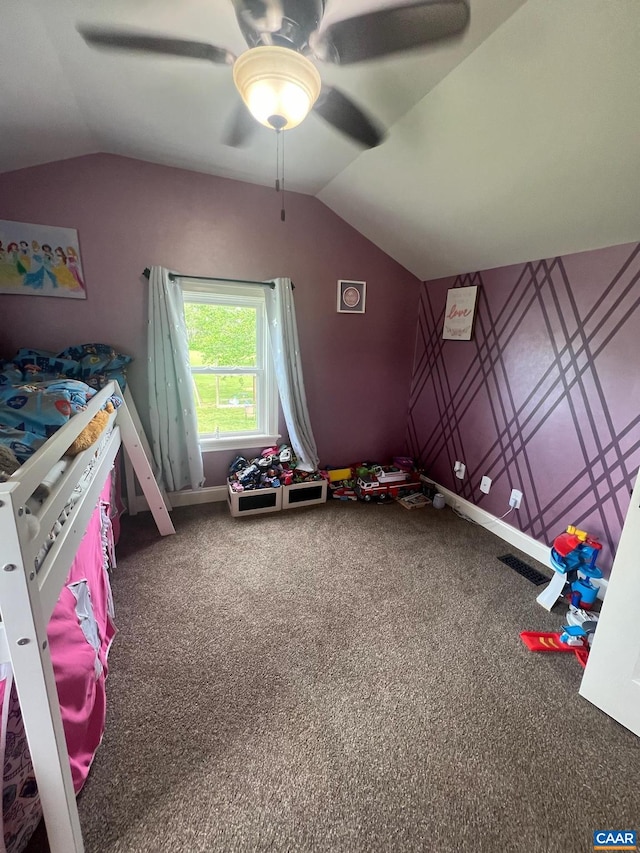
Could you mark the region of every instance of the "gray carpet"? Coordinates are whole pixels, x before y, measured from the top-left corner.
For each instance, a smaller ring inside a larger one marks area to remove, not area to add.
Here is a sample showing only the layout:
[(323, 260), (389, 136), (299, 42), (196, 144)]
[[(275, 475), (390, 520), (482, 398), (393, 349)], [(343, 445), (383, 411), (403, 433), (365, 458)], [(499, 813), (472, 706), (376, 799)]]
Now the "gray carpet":
[[(521, 645), (519, 630), (556, 630), (563, 612), (548, 614), (534, 601), (539, 589), (495, 558), (512, 550), (489, 532), (442, 510), (331, 502), (323, 506), (243, 519), (230, 519), (223, 503), (174, 510), (178, 535), (160, 540), (148, 515), (125, 520), (113, 586), (120, 631), (110, 657), (108, 730), (79, 803), (87, 853), (193, 853), (217, 851), (492, 851), (571, 853), (591, 850), (594, 828), (640, 828), (640, 741), (577, 695), (582, 669), (573, 655), (532, 654)], [(35, 838), (30, 853), (44, 848)]]

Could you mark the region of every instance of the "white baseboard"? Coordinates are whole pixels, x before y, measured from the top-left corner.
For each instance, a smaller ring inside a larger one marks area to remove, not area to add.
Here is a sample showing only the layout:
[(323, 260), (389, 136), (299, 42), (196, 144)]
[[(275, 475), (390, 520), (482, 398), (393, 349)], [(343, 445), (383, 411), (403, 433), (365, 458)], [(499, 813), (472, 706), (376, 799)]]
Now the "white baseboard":
[[(209, 503), (215, 502), (226, 501), (227, 497), (227, 485), (222, 485), (193, 490), (189, 489), (176, 492), (169, 492), (168, 497), (172, 507)], [(137, 495), (135, 498), (135, 513), (145, 511), (149, 509), (146, 499), (142, 496)]]
[[(538, 541), (449, 490), (435, 483), (438, 491), (444, 495), (446, 503), (506, 542), (520, 550), (546, 567), (553, 568), (550, 559), (550, 547)], [(599, 587), (598, 592), (598, 598), (604, 599), (609, 581), (605, 578), (592, 580), (593, 584)], [(514, 513), (519, 512), (515, 508)]]
[[(550, 560), (550, 548), (493, 515), (449, 490), (436, 484), (437, 490), (445, 496), (446, 503), (510, 544), (547, 567), (552, 568)], [(513, 513), (519, 512), (514, 508)]]

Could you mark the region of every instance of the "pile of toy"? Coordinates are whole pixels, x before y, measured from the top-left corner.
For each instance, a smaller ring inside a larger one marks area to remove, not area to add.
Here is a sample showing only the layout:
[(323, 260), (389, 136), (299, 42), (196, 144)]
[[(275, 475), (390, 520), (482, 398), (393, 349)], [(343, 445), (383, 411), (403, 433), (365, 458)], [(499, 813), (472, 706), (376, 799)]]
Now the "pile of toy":
[(229, 468), (228, 479), (230, 486), (233, 491), (239, 492), (264, 488), (272, 488), (323, 479), (319, 472), (307, 472), (297, 468), (298, 461), (291, 447), (286, 444), (264, 448), (260, 455), (249, 461), (244, 456), (237, 456), (232, 462)]
[(405, 494), (421, 491), (421, 485), (414, 461), (408, 457), (397, 456), (393, 458), (391, 465), (384, 466), (372, 461), (363, 461), (347, 467), (329, 467), (321, 473), (328, 481), (328, 497), (344, 501), (367, 500), (375, 499), (380, 502), (393, 498), (398, 498)]
[(340, 468), (328, 468), (323, 471), (323, 474), (328, 481), (328, 497), (344, 501), (357, 500), (357, 496), (355, 491), (356, 479), (358, 475), (357, 471), (361, 468), (364, 469), (367, 463), (360, 463), (357, 465)]
[(560, 598), (567, 596), (569, 609), (561, 632), (545, 632), (525, 631), (520, 633), (522, 640), (531, 651), (560, 652), (573, 652), (584, 667), (599, 619), (596, 611), (598, 586), (592, 582), (602, 577), (602, 572), (595, 563), (603, 547), (598, 539), (570, 524), (565, 531), (555, 538), (551, 551), (551, 564), (555, 572), (549, 584), (536, 599), (549, 612)]

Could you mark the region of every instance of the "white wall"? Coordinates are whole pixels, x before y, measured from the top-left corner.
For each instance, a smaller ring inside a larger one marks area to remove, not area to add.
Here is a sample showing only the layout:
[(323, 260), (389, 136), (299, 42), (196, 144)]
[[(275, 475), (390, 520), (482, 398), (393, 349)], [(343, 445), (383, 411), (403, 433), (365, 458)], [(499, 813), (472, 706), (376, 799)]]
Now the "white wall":
[(392, 128), (387, 143), (355, 160), (317, 196), (422, 280), (633, 241), (640, 239), (640, 94), (640, 2), (636, 0), (529, 0)]

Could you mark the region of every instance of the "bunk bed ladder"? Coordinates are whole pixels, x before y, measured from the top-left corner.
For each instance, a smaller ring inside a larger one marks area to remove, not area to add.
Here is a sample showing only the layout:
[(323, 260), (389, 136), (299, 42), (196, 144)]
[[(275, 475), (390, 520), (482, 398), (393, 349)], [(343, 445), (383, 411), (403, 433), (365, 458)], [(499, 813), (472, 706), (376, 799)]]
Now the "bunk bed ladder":
[[(121, 429), (122, 441), (129, 459), (160, 533), (164, 535), (176, 533), (169, 514), (170, 504), (167, 494), (159, 487), (150, 464), (152, 454), (131, 394), (127, 388), (123, 396), (124, 401), (118, 414), (118, 419)], [(131, 515), (136, 515), (135, 483), (129, 468), (125, 465), (128, 498), (130, 506), (129, 511)]]

